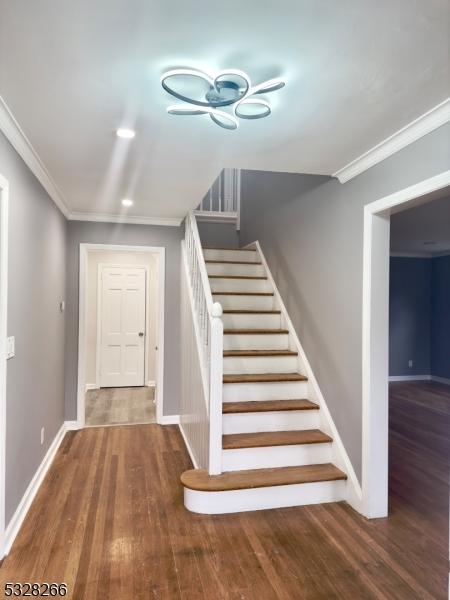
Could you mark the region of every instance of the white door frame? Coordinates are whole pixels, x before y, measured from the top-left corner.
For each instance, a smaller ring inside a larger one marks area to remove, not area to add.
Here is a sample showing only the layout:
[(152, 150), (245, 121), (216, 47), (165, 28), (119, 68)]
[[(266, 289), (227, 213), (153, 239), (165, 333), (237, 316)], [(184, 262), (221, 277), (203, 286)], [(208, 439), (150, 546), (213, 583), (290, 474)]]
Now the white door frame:
[(144, 386), (149, 386), (149, 381), (148, 377), (149, 373), (149, 365), (148, 365), (150, 350), (149, 344), (150, 338), (149, 334), (150, 326), (150, 274), (148, 266), (137, 264), (125, 264), (101, 263), (98, 265), (97, 284), (97, 326), (96, 349), (96, 379), (95, 384), (98, 390), (100, 383), (101, 344), (100, 343), (101, 337), (102, 315), (102, 282), (101, 277), (103, 268), (107, 267), (118, 268), (136, 268), (143, 269), (146, 275), (145, 292), (145, 332), (144, 355)]
[(8, 220), (9, 198), (9, 183), (4, 177), (0, 175), (0, 561), (5, 553), (5, 539), (6, 517), (5, 512), (6, 488), (5, 475), (6, 453), (6, 382), (7, 370), (6, 355), (7, 321), (8, 267)]
[(364, 212), (362, 344), (362, 396), (363, 400), (362, 461), (362, 477), (363, 513), (370, 518), (388, 516), (388, 417), (389, 413), (388, 364), (389, 342), (389, 284), (390, 218), (391, 214), (429, 201), (438, 196), (439, 192), (450, 186), (450, 170), (442, 173), (380, 199), (365, 206)]
[(85, 422), (86, 350), (86, 332), (87, 322), (86, 315), (88, 286), (87, 282), (88, 268), (88, 254), (92, 252), (135, 252), (156, 254), (158, 258), (158, 322), (157, 343), (156, 386), (156, 417), (157, 423), (163, 423), (164, 342), (165, 281), (165, 247), (135, 246), (100, 244), (80, 243), (79, 293), (79, 326), (78, 349), (78, 372), (77, 395), (77, 425), (80, 429), (85, 426)]

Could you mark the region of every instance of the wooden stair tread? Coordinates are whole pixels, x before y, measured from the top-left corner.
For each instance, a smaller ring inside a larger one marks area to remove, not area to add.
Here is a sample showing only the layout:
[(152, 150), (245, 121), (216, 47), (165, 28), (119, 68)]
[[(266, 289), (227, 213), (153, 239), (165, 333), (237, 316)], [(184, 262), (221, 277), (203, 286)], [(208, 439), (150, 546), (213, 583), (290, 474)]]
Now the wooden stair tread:
[(234, 335), (239, 334), (257, 334), (255, 335), (262, 334), (288, 334), (290, 330), (284, 329), (245, 329), (238, 328), (234, 329), (224, 329), (223, 334), (232, 334)]
[(223, 310), (223, 314), (245, 314), (252, 315), (259, 314), (263, 315), (270, 314), (281, 314), (280, 310), (245, 310), (226, 309), (228, 310)]
[(260, 262), (239, 261), (223, 260), (205, 260), (205, 263), (210, 264), (227, 264), (248, 265), (257, 265), (259, 266), (263, 264)]
[(243, 279), (250, 280), (267, 280), (267, 276), (262, 276), (230, 275), (209, 275), (207, 276), (211, 279), (234, 279), (245, 280)]
[(232, 402), (224, 402), (222, 410), (223, 414), (267, 412), (309, 410), (318, 410), (320, 406), (306, 399), (294, 399), (292, 400), (278, 400), (256, 401)]
[(233, 434), (222, 435), (222, 446), (224, 450), (239, 449), (259, 447), (312, 444), (332, 442), (332, 438), (318, 429), (309, 429), (311, 430), (283, 431)]
[(226, 350), (222, 353), (224, 357), (260, 357), (283, 356), (297, 356), (299, 352), (288, 350)]
[(205, 250), (222, 250), (241, 251), (251, 251), (256, 252), (256, 248), (246, 248), (226, 247), (219, 247), (203, 246), (202, 249)]
[(217, 292), (212, 292), (212, 295), (237, 296), (274, 296), (274, 292), (239, 292), (231, 291), (233, 292), (227, 291), (221, 291)]
[(307, 381), (307, 377), (298, 373), (264, 373), (262, 374), (227, 374), (223, 375), (223, 383), (227, 384), (238, 383), (265, 383), (280, 382)]
[(185, 471), (181, 476), (181, 482), (183, 486), (193, 490), (215, 492), (297, 484), (343, 480), (347, 479), (347, 475), (331, 463), (324, 464), (247, 470), (242, 471), (226, 472), (219, 475), (210, 476), (206, 470), (196, 469)]

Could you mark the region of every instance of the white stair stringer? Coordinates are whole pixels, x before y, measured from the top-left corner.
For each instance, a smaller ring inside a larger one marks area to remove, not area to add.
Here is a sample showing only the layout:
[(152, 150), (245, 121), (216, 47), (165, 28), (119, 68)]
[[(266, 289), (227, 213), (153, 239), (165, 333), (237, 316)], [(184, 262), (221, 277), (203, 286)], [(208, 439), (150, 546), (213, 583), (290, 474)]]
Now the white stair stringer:
[[(251, 483), (240, 489), (205, 490), (184, 484), (185, 507), (194, 512), (216, 514), (347, 500), (357, 511), (362, 512), (360, 486), (310, 366), (271, 274), (259, 244), (257, 241), (246, 249), (203, 249), (214, 301), (221, 303), (225, 312), (222, 318), (224, 326), (223, 347), (225, 354), (223, 361), (223, 403), (228, 407), (222, 418), (222, 436), (245, 436), (270, 432), (278, 436), (288, 432), (318, 430), (331, 438), (329, 442), (284, 444), (234, 447), (225, 446), (222, 452), (222, 471), (225, 475), (264, 474), (266, 470), (311, 469), (330, 466), (340, 472), (334, 480), (327, 472), (326, 478), (311, 481), (307, 479), (285, 485), (266, 485), (265, 479), (254, 488)], [(302, 400), (314, 402), (313, 410), (286, 407), (286, 403)], [(305, 376), (305, 380), (288, 380), (299, 374)], [(264, 402), (256, 411), (254, 403)], [(286, 402), (280, 409), (280, 401)]]

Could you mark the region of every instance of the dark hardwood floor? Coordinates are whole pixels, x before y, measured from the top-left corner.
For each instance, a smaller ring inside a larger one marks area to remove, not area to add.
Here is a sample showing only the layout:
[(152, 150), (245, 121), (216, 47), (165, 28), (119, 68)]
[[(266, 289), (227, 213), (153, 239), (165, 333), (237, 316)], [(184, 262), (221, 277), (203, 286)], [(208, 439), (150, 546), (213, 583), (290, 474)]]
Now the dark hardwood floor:
[(419, 599), (439, 600), (447, 598), (450, 388), (434, 383), (391, 385), (390, 483), (390, 518), (367, 521), (344, 503), (217, 516), (196, 515), (184, 510), (179, 475), (191, 465), (177, 428), (148, 425), (86, 429), (68, 434), (31, 508), (14, 545), (1, 570), (2, 590), (4, 581), (31, 582), (67, 582), (71, 600), (215, 599), (324, 599)]

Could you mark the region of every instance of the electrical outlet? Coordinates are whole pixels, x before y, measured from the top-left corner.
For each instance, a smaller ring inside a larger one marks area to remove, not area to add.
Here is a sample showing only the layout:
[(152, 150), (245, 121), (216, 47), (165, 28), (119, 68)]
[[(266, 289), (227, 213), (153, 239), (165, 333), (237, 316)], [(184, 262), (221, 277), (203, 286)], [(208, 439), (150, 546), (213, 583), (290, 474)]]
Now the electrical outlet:
[(41, 431), (40, 442), (42, 446), (44, 444), (45, 436), (45, 428), (43, 427), (42, 426)]
[(410, 368), (414, 367), (413, 366), (413, 360), (410, 359), (408, 362), (409, 369)]

